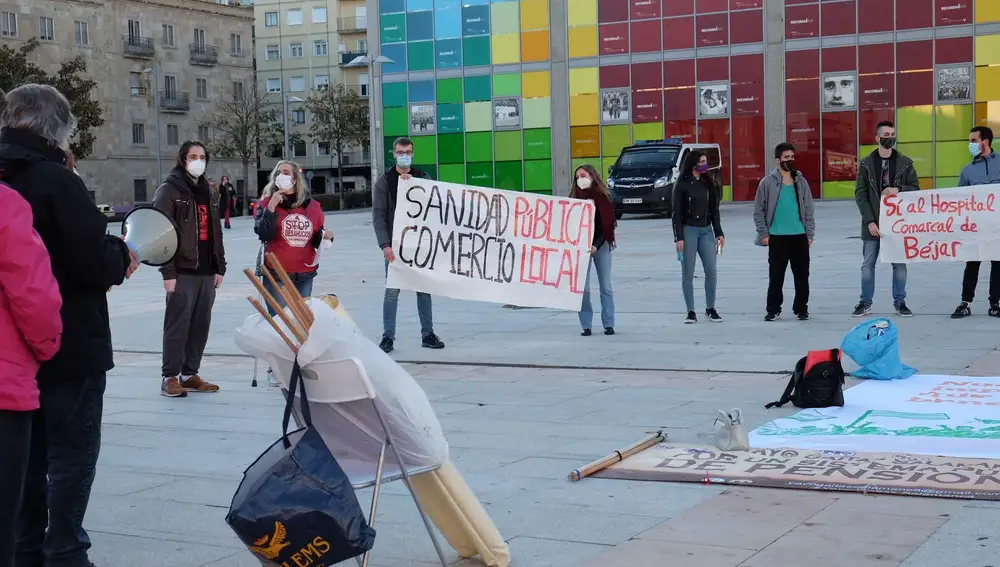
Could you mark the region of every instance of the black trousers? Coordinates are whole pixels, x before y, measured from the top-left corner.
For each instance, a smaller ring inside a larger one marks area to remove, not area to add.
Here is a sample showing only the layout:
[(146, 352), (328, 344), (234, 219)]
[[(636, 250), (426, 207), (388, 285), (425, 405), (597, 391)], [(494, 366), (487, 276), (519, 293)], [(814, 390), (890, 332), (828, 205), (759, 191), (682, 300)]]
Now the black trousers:
[(196, 275), (178, 274), (175, 291), (167, 295), (166, 302), (162, 348), (162, 376), (166, 378), (184, 376), (190, 376), (198, 374), (210, 331), (212, 312), (216, 295), (215, 275)]
[(797, 314), (808, 311), (810, 248), (807, 236), (803, 234), (787, 236), (770, 236), (768, 244), (769, 279), (766, 308), (768, 313), (776, 314), (782, 312), (784, 280), (787, 268), (790, 264), (794, 281), (795, 295), (793, 303), (793, 312)]
[(92, 545), (83, 524), (95, 476), (101, 441), (101, 425), (106, 377), (104, 373), (82, 376), (47, 376), (44, 367), (38, 378), (41, 395), (41, 409), (35, 413), (32, 425), (30, 451), (21, 509), (18, 520), (15, 567), (84, 567), (90, 564), (86, 553)]
[(34, 412), (0, 410), (0, 466), (0, 567), (10, 567), (14, 566), (16, 523), (21, 504), (25, 476), (28, 463), (31, 437), (31, 428)]
[[(962, 287), (962, 302), (971, 303), (974, 299), (979, 277), (981, 262), (976, 261), (967, 263), (964, 271)], [(990, 261), (991, 265), (989, 287), (989, 295), (988, 299), (991, 306), (1000, 303), (1000, 261)]]

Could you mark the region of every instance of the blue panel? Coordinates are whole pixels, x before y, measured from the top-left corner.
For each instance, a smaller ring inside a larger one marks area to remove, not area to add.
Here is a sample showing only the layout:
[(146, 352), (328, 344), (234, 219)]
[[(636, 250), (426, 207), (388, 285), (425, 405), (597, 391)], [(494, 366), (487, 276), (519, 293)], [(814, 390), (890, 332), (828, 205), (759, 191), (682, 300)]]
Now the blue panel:
[(406, 12), (428, 11), (433, 9), (433, 0), (406, 0)]
[(423, 11), (421, 12), (412, 12), (407, 14), (407, 31), (408, 29), (407, 41), (423, 41), (433, 39), (433, 24), (434, 12), (430, 11)]
[(462, 35), (462, 10), (456, 1), (454, 6), (442, 6), (440, 1), (435, 12), (435, 39), (441, 39), (460, 38)]
[(406, 71), (406, 43), (398, 43), (396, 44), (383, 44), (381, 47), (381, 54), (394, 62), (390, 63), (384, 63), (382, 66), (382, 72), (387, 74), (392, 73), (401, 73)]
[(468, 7), (466, 6), (471, 6), (488, 5), (490, 0), (463, 0), (462, 5)]
[(461, 46), (462, 48), (461, 39), (448, 39), (435, 42), (435, 50), (436, 68), (440, 69), (457, 68), (461, 66)]
[(435, 102), (434, 81), (432, 80), (423, 80), (421, 81), (413, 81), (409, 82), (409, 99), (410, 103), (425, 102)]
[(381, 14), (398, 13), (405, 11), (405, 0), (379, 0), (379, 10)]
[(487, 35), (490, 33), (490, 10), (489, 6), (465, 6), (462, 11), (463, 13), (463, 29), (462, 36)]

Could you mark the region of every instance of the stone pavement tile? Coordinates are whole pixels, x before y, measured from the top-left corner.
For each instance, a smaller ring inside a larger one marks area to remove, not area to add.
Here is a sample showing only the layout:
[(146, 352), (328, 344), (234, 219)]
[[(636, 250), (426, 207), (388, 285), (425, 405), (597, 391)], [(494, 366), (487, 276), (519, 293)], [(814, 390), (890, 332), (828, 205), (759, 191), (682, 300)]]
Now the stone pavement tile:
[[(237, 552), (222, 559), (201, 565), (200, 567), (260, 567), (261, 563), (248, 551)], [(106, 567), (102, 565), (101, 567)], [(115, 566), (106, 566), (113, 567)]]
[(860, 516), (867, 514), (880, 514), (898, 516), (907, 516), (919, 518), (940, 518), (946, 520), (956, 514), (965, 506), (970, 506), (975, 504), (952, 499), (938, 498), (925, 498), (904, 496), (854, 494), (844, 493), (838, 495), (838, 500), (824, 510), (824, 513), (847, 512)]
[(122, 471), (99, 460), (95, 481), (92, 490), (93, 494), (100, 495), (122, 496), (175, 482), (179, 478), (174, 476), (152, 472)]
[(904, 514), (861, 512), (847, 508), (838, 508), (830, 506), (810, 518), (784, 537), (793, 539), (800, 536), (809, 535), (829, 538), (847, 543), (876, 543), (914, 549), (947, 522), (947, 518), (933, 517), (915, 517)]
[[(513, 567), (568, 567), (580, 565), (588, 559), (608, 549), (608, 546), (570, 541), (543, 539), (524, 536), (518, 536), (508, 541)], [(477, 557), (456, 562), (453, 567), (482, 567), (483, 564)], [(395, 565), (387, 565), (384, 567), (399, 567)]]
[(638, 539), (710, 545), (720, 545), (720, 526), (724, 526), (724, 540), (726, 546), (740, 549), (761, 550), (834, 502), (836, 498), (822, 493), (786, 490), (759, 489), (735, 490), (724, 493), (640, 535)]
[(1000, 534), (1000, 510), (996, 509), (976, 507), (964, 507), (956, 514), (940, 529), (939, 533), (943, 535), (993, 536)]
[(481, 472), (494, 472), (501, 467), (528, 457), (534, 454), (526, 450), (511, 449), (507, 450), (499, 450), (486, 447), (482, 448), (458, 448), (452, 447), (450, 451), (451, 461), (462, 474)]
[[(581, 405), (571, 400), (549, 406), (529, 406), (521, 407), (502, 405), (492, 405), (488, 403), (477, 403), (463, 404), (467, 408), (449, 415), (452, 417), (471, 417), (484, 420), (495, 419), (505, 419), (542, 422), (561, 422), (574, 420), (595, 411), (593, 405)], [(449, 403), (447, 402), (433, 402), (435, 409), (439, 403)]]
[(646, 516), (663, 519), (671, 518), (699, 505), (722, 492), (721, 488), (690, 485), (659, 483), (627, 482), (602, 479), (586, 479), (580, 482), (556, 481), (540, 483), (537, 487), (530, 486), (519, 493), (503, 500), (503, 504), (515, 509), (520, 508), (527, 509), (548, 504), (573, 505), (584, 506), (590, 511)]
[(232, 455), (206, 453), (185, 450), (183, 445), (167, 450), (163, 448), (148, 448), (126, 447), (110, 444), (102, 445), (100, 459), (102, 465), (129, 471), (160, 473), (181, 476), (213, 476), (217, 478), (241, 478), (244, 470), (263, 452), (263, 448), (248, 448), (245, 458), (236, 458)]
[[(209, 543), (195, 543), (181, 536), (170, 539), (158, 539), (105, 532), (97, 529), (89, 529), (93, 546), (89, 553), (90, 559), (97, 565), (104, 567), (137, 567), (141, 566), (172, 567), (198, 567), (231, 556), (234, 552), (233, 548), (216, 546)], [(236, 567), (241, 564), (233, 563), (224, 567)]]
[[(245, 417), (201, 417), (197, 419), (198, 429), (203, 430), (220, 431), (238, 433), (268, 433), (274, 430), (274, 420), (249, 415)], [(135, 411), (127, 411), (106, 416), (104, 423), (156, 428), (170, 428), (183, 427), (183, 424), (178, 424), (178, 416), (172, 414), (150, 413)], [(220, 397), (224, 394), (212, 394)]]
[(982, 536), (947, 534), (938, 533), (932, 536), (919, 548), (910, 555), (899, 567), (991, 567), (1000, 564), (1000, 539), (995, 533), (990, 536)]
[(240, 480), (208, 478), (183, 478), (173, 477), (173, 481), (146, 489), (129, 493), (130, 498), (142, 500), (169, 501), (173, 502), (205, 505), (228, 509), (233, 497), (239, 486)]
[(914, 548), (910, 546), (894, 546), (881, 543), (859, 543), (845, 542), (821, 533), (811, 534), (795, 533), (781, 538), (742, 563), (738, 567), (801, 567), (806, 561), (810, 567), (896, 567), (909, 556)]
[(526, 436), (514, 436), (497, 433), (465, 432), (458, 431), (444, 431), (450, 447), (475, 449), (487, 447), (506, 451), (511, 450), (525, 450), (537, 454), (543, 453), (552, 448), (564, 445), (576, 440), (576, 438), (540, 435)]
[(540, 505), (525, 507), (525, 503), (514, 500), (505, 500), (487, 505), (487, 510), (505, 540), (518, 536), (524, 536), (598, 544), (614, 545), (622, 543), (662, 522), (663, 518), (602, 511), (588, 509), (583, 502), (576, 504), (559, 504), (546, 502)]
[[(596, 558), (582, 563), (580, 567), (717, 567), (735, 567), (754, 553), (748, 550), (683, 543), (654, 541), (650, 540), (633, 540), (606, 551)], [(717, 532), (721, 540), (724, 536), (725, 527)]]
[(570, 391), (562, 393), (529, 393), (517, 391), (509, 387), (503, 392), (473, 392), (455, 395), (444, 400), (453, 403), (479, 403), (497, 406), (513, 406), (517, 407), (534, 406), (549, 407), (572, 399), (582, 397), (582, 393)]
[(88, 507), (86, 528), (104, 532), (212, 545), (222, 548), (242, 549), (242, 545), (225, 522), (228, 505), (223, 507), (164, 501), (142, 500), (130, 497), (119, 497), (105, 496)]
[(501, 433), (527, 436), (542, 433), (559, 437), (581, 439), (601, 439), (611, 441), (625, 437), (639, 439), (645, 430), (638, 427), (626, 427), (595, 423), (587, 419), (557, 422), (543, 422), (524, 420), (511, 416), (506, 419), (497, 418), (493, 419), (482, 418), (474, 412), (462, 415), (439, 417), (439, 420), (446, 431), (457, 431), (491, 433)]

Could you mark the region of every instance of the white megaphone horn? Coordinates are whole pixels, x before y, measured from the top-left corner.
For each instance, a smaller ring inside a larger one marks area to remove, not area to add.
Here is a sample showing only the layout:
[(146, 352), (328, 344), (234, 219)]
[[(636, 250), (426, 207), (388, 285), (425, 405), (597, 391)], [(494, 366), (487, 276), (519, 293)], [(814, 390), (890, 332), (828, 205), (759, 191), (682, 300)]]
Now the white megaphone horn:
[(141, 263), (152, 266), (162, 266), (173, 260), (179, 245), (179, 230), (174, 220), (161, 210), (149, 205), (142, 205), (134, 208), (126, 214), (122, 222), (123, 239), (133, 253), (135, 253)]

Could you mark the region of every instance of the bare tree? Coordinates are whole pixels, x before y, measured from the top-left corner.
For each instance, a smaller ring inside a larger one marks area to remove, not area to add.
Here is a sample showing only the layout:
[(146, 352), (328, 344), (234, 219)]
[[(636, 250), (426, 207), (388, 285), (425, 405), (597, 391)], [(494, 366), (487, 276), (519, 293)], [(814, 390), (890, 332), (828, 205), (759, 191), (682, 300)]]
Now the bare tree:
[(311, 115), (310, 138), (315, 142), (326, 142), (336, 153), (337, 181), (340, 197), (340, 208), (344, 209), (345, 201), (342, 178), (342, 156), (345, 150), (353, 146), (359, 147), (370, 138), (368, 103), (354, 91), (346, 88), (342, 83), (314, 91), (305, 103), (305, 107)]

